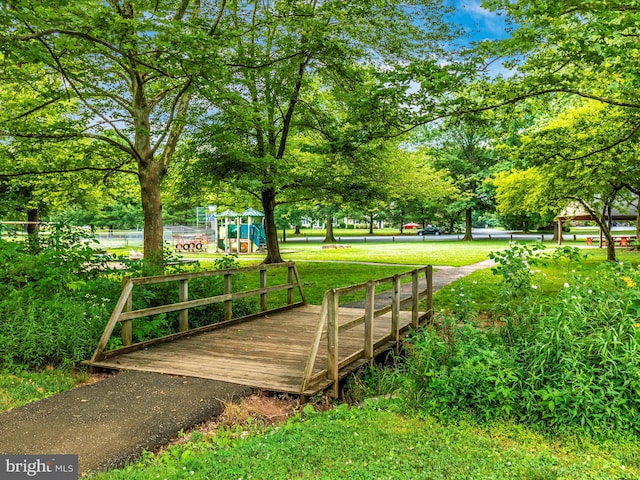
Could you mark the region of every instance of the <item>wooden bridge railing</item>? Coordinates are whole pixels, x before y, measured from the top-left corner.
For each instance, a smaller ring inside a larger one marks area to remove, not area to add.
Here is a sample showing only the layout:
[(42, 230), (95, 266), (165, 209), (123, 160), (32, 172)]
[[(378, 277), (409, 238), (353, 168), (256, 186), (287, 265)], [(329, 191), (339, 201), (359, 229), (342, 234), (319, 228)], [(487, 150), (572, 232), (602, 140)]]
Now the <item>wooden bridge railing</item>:
[[(175, 339), (182, 336), (214, 328), (234, 322), (241, 321), (266, 312), (271, 312), (306, 304), (305, 298), (297, 268), (294, 261), (276, 264), (258, 265), (241, 268), (198, 272), (149, 277), (132, 278), (128, 277), (124, 279), (122, 292), (89, 363), (100, 361), (118, 354), (140, 349), (150, 345)], [(144, 342), (133, 344), (132, 320), (175, 311), (179, 312), (179, 332)], [(137, 310), (133, 310), (132, 294), (135, 286), (159, 284), (176, 281), (179, 295), (179, 302)], [(189, 309), (213, 304), (224, 303), (224, 321), (193, 329), (189, 329)], [(205, 298), (189, 300), (189, 281), (192, 280), (223, 276), (223, 294)], [(260, 303), (260, 312), (249, 316), (233, 318), (233, 300), (259, 295)], [(233, 275), (258, 272), (260, 285), (258, 289), (239, 292), (233, 292)], [(267, 295), (281, 290), (287, 290), (287, 305), (278, 308), (268, 309)], [(267, 287), (267, 274), (269, 270), (287, 268), (287, 282)], [(122, 348), (105, 351), (117, 323), (121, 323), (122, 339)], [(301, 301), (294, 302), (294, 291), (297, 287)]]
[[(433, 304), (432, 297), (433, 287), (432, 266), (425, 266), (409, 272), (346, 287), (331, 289), (325, 292), (319, 320), (299, 392), (306, 392), (307, 386), (324, 378), (332, 383), (332, 395), (338, 397), (339, 373), (341, 368), (361, 359), (373, 360), (375, 348), (392, 341), (398, 344), (400, 340), (400, 310), (406, 305), (411, 304), (412, 319), (411, 324), (413, 328), (417, 328), (421, 319), (418, 308), (420, 300), (426, 296), (427, 312), (421, 317), (430, 320), (433, 314)], [(339, 325), (339, 314), (340, 296), (354, 293), (366, 289), (365, 314), (344, 324)], [(338, 359), (340, 334), (362, 324), (364, 322), (364, 332), (363, 347), (342, 360)], [(391, 311), (391, 330), (389, 334), (374, 342), (373, 329), (373, 320)], [(376, 286), (392, 283), (392, 293), (391, 304), (379, 308), (375, 307)], [(313, 371), (321, 341), (327, 338), (327, 367), (314, 375)], [(401, 299), (401, 280), (411, 276), (411, 295)], [(419, 290), (419, 278), (422, 273), (426, 278), (426, 289)]]

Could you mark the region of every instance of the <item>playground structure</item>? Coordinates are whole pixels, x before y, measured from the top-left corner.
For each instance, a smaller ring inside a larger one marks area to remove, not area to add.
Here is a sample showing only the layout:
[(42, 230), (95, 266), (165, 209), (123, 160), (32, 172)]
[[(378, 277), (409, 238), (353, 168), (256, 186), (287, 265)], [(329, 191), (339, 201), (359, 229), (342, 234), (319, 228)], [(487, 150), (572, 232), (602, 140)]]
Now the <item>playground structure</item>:
[[(218, 220), (215, 221), (216, 228), (217, 248), (226, 253), (252, 253), (255, 251), (264, 251), (266, 248), (266, 237), (264, 226), (260, 223), (253, 221), (256, 219), (261, 219), (265, 214), (250, 208), (241, 213), (228, 209), (217, 215)], [(246, 219), (246, 224), (242, 221)]]
[(175, 253), (207, 253), (210, 246), (215, 248), (216, 252), (221, 251), (227, 253), (249, 253), (266, 250), (266, 237), (264, 227), (261, 222), (255, 220), (265, 216), (260, 212), (250, 208), (241, 213), (228, 209), (216, 215), (212, 214), (208, 216), (211, 223), (211, 229), (210, 233), (181, 232), (172, 234), (172, 243)]

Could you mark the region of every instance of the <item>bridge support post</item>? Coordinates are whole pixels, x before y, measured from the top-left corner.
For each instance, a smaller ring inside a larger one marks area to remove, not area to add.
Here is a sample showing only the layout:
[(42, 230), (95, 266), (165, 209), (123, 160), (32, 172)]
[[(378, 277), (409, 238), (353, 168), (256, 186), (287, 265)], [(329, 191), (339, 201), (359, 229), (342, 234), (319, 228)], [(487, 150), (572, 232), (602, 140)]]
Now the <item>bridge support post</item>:
[[(260, 288), (264, 290), (267, 286), (267, 270), (263, 268), (260, 271)], [(260, 293), (260, 308), (263, 312), (267, 310), (267, 295), (266, 293), (262, 293), (261, 295)]]
[(396, 352), (399, 348), (400, 334), (399, 320), (400, 314), (400, 279), (398, 275), (394, 275), (393, 279), (392, 300), (392, 323), (391, 330), (392, 338), (396, 345)]
[(371, 281), (367, 283), (365, 304), (364, 335), (364, 358), (372, 361), (374, 353), (374, 345), (373, 326), (375, 306), (375, 283)]
[[(188, 309), (184, 309), (179, 312), (179, 329), (181, 332), (185, 332), (189, 330)], [(188, 301), (188, 279), (179, 281), (179, 301), (184, 302)]]
[(415, 269), (412, 273), (412, 304), (411, 308), (412, 314), (412, 320), (411, 324), (413, 329), (417, 329), (419, 325), (419, 286), (418, 284), (419, 280), (418, 273)]
[(333, 398), (338, 398), (339, 394), (339, 377), (338, 342), (339, 329), (338, 322), (338, 299), (334, 288), (328, 292), (328, 303), (327, 316), (328, 320), (327, 327), (327, 340), (328, 352), (327, 357), (328, 369), (327, 373), (328, 379), (333, 382), (330, 393)]
[[(229, 296), (232, 292), (232, 273), (228, 273), (224, 275), (224, 294)], [(224, 303), (224, 321), (230, 320), (233, 318), (232, 307), (232, 300), (225, 300)]]
[[(287, 271), (288, 269), (288, 284), (293, 285), (295, 276), (294, 267), (291, 265), (289, 265)], [(289, 305), (293, 304), (293, 286), (291, 286), (287, 291), (287, 304)]]
[(432, 322), (434, 313), (433, 308), (433, 269), (431, 265), (427, 266), (426, 274), (427, 292), (426, 290), (427, 306), (427, 315), (426, 317), (428, 322)]
[[(130, 346), (132, 343), (132, 320), (123, 320), (121, 328), (122, 346)], [(125, 304), (121, 312), (128, 312), (132, 311), (133, 306), (132, 301), (132, 291), (128, 296)], [(129, 281), (129, 277), (125, 277), (123, 280), (123, 289)]]

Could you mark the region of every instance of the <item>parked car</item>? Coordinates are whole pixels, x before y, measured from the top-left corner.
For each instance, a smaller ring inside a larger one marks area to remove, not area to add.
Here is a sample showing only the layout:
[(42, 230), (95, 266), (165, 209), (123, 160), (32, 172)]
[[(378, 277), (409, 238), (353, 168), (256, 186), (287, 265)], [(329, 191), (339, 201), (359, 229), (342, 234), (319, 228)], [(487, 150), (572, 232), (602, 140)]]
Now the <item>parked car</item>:
[(421, 226), (421, 224), (417, 223), (407, 223), (402, 226), (403, 229), (413, 229), (420, 228)]
[(441, 235), (443, 232), (440, 228), (433, 226), (428, 226), (416, 232), (419, 235)]

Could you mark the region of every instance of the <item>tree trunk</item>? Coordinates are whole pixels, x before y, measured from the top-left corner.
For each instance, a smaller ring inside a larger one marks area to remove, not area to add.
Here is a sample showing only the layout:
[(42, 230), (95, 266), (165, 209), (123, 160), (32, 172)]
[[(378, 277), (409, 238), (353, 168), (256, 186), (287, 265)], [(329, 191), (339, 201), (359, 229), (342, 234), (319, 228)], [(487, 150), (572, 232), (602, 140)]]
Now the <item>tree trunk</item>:
[(615, 248), (615, 243), (612, 236), (610, 231), (602, 231), (605, 236), (607, 243), (606, 248), (607, 246), (607, 260), (612, 262), (616, 262), (617, 261)]
[(472, 233), (472, 208), (468, 208), (465, 212), (465, 234), (463, 238), (463, 241), (471, 241), (473, 240)]
[(282, 240), (283, 243), (286, 243), (286, 227), (283, 227), (283, 231)]
[(558, 243), (556, 244), (561, 245), (563, 240), (562, 225), (562, 223), (556, 221), (555, 223), (554, 221), (554, 234), (552, 240), (553, 243)]
[(325, 243), (336, 243), (336, 240), (334, 235), (333, 226), (333, 218), (330, 214), (326, 220), (326, 232), (325, 239), (322, 241)]
[(295, 234), (300, 235), (301, 233), (301, 229), (300, 225), (295, 225)]
[(615, 244), (610, 230), (610, 226), (607, 221), (607, 218), (603, 215), (601, 218), (595, 217), (600, 229), (606, 240), (607, 256), (607, 260), (613, 262), (617, 261), (616, 256), (615, 248)]
[(635, 250), (639, 250), (637, 241), (640, 241), (640, 200), (638, 200), (638, 204), (636, 207), (636, 238), (635, 245), (633, 245), (633, 249)]
[(279, 248), (279, 245), (275, 220), (276, 193), (274, 189), (268, 188), (261, 191), (261, 196), (262, 206), (265, 214), (264, 221), (265, 232), (267, 241), (267, 255), (263, 263), (268, 264), (279, 263), (283, 262)]
[(369, 234), (372, 235), (373, 235), (373, 229), (374, 215), (372, 214), (370, 214), (369, 219)]
[(165, 172), (160, 162), (151, 160), (146, 162), (139, 162), (139, 179), (141, 191), (141, 200), (144, 216), (144, 241), (143, 239), (145, 265), (150, 274), (162, 272), (163, 268), (163, 228), (161, 194), (161, 186)]

